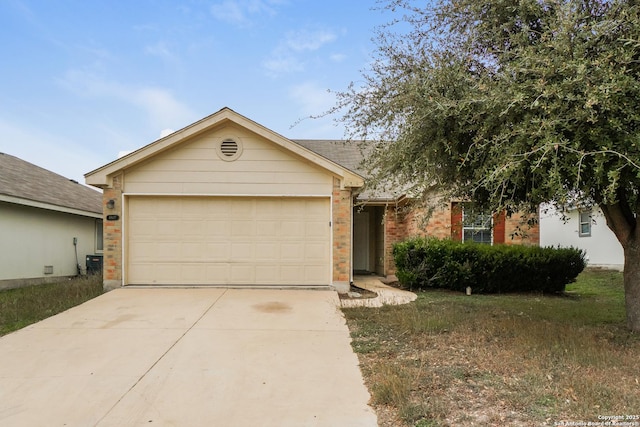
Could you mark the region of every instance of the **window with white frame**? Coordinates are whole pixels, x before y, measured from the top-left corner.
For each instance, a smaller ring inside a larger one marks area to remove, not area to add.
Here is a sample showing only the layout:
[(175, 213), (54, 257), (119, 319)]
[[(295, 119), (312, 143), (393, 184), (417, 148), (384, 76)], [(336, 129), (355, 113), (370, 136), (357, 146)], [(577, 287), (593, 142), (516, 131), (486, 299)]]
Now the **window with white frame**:
[(103, 221), (101, 220), (96, 220), (95, 223), (95, 252), (98, 253), (102, 253), (103, 251)]
[(591, 237), (592, 214), (591, 210), (579, 211), (579, 237)]
[(492, 245), (492, 215), (484, 211), (474, 208), (473, 204), (467, 203), (463, 203), (463, 229), (462, 238), (463, 242), (472, 242)]

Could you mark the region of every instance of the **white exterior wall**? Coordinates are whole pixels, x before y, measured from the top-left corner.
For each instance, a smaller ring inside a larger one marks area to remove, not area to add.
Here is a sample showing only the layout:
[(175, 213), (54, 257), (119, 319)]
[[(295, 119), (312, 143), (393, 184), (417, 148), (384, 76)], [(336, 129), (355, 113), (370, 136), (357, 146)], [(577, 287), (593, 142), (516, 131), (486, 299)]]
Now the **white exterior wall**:
[[(78, 261), (84, 270), (87, 255), (92, 255), (96, 253), (96, 219), (87, 217), (8, 203), (0, 202), (0, 289), (13, 287), (26, 279), (35, 279), (77, 275), (73, 237), (77, 238)], [(53, 274), (44, 274), (44, 266), (53, 266)]]
[(603, 214), (598, 208), (594, 208), (592, 213), (591, 236), (579, 237), (579, 212), (576, 208), (566, 213), (568, 220), (564, 223), (560, 214), (548, 206), (542, 206), (540, 214), (540, 246), (549, 246), (573, 247), (585, 250), (589, 266), (610, 268), (622, 270), (624, 265), (624, 255), (622, 247), (613, 233), (608, 227)]

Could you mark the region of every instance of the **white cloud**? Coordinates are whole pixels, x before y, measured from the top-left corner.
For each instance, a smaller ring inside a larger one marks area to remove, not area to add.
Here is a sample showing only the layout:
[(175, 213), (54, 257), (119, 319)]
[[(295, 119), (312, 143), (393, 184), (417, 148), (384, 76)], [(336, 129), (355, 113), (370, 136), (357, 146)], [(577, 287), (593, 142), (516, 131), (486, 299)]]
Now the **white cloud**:
[(214, 17), (219, 20), (234, 25), (245, 27), (252, 24), (253, 19), (261, 15), (267, 15), (272, 16), (276, 14), (276, 6), (283, 3), (283, 1), (275, 0), (225, 0), (211, 6), (211, 12)]
[(177, 62), (177, 55), (174, 54), (166, 43), (162, 41), (155, 43), (157, 44), (146, 46), (145, 48), (145, 52), (150, 55), (158, 57), (163, 60), (169, 62)]
[(321, 87), (316, 82), (306, 82), (292, 87), (290, 88), (289, 95), (300, 107), (304, 115), (313, 116), (321, 114), (325, 112), (334, 106), (336, 101), (335, 95), (326, 89)]
[(326, 29), (312, 30), (305, 30), (291, 31), (286, 33), (285, 37), (271, 53), (270, 57), (262, 62), (262, 65), (273, 78), (281, 74), (304, 71), (306, 67), (306, 62), (304, 58), (304, 54), (318, 50), (325, 45), (336, 40), (337, 36), (334, 32)]
[(336, 95), (312, 80), (290, 87), (288, 94), (289, 97), (297, 107), (301, 115), (298, 119), (291, 127), (289, 134), (295, 134), (295, 138), (308, 138), (312, 139), (323, 138), (335, 138), (339, 139), (345, 137), (344, 127), (336, 123), (334, 115), (323, 115), (336, 105)]
[(161, 127), (178, 124), (182, 125), (186, 125), (194, 116), (193, 112), (185, 105), (178, 101), (168, 90), (160, 88), (139, 88), (133, 90), (128, 97), (122, 98), (143, 108), (147, 113), (150, 118), (151, 123)]
[(157, 87), (149, 87), (129, 85), (108, 81), (95, 74), (81, 70), (69, 70), (61, 81), (62, 85), (81, 96), (109, 98), (119, 100), (142, 109), (147, 116), (150, 125), (156, 128), (163, 129), (170, 126), (186, 125), (196, 116), (189, 107), (177, 100), (169, 90)]
[(335, 41), (337, 37), (334, 32), (327, 30), (318, 30), (314, 31), (302, 30), (300, 31), (290, 32), (286, 34), (285, 45), (294, 52), (313, 51), (318, 50), (319, 48), (328, 43)]
[(344, 61), (347, 57), (347, 55), (343, 54), (331, 54), (330, 57), (331, 61), (336, 62), (340, 62)]
[(302, 62), (292, 55), (277, 55), (272, 58), (266, 60), (262, 62), (263, 67), (267, 70), (270, 75), (274, 77), (278, 75), (287, 73), (303, 71), (305, 67), (304, 63)]

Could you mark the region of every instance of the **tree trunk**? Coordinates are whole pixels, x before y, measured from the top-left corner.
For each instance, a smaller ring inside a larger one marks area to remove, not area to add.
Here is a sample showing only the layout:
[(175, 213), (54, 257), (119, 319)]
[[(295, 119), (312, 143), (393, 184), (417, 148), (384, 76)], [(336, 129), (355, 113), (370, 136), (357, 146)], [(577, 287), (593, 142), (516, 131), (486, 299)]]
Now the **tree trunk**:
[(601, 209), (605, 216), (609, 228), (613, 231), (624, 250), (624, 272), (625, 304), (628, 328), (635, 332), (640, 332), (640, 228), (637, 223), (637, 217), (640, 212), (634, 213), (630, 208), (623, 193), (619, 195), (620, 201), (616, 203), (608, 205), (604, 204), (600, 205)]
[(624, 257), (625, 255), (624, 271), (625, 304), (626, 308), (627, 324), (628, 328), (635, 332), (640, 332), (640, 244), (635, 241), (628, 244), (624, 247)]

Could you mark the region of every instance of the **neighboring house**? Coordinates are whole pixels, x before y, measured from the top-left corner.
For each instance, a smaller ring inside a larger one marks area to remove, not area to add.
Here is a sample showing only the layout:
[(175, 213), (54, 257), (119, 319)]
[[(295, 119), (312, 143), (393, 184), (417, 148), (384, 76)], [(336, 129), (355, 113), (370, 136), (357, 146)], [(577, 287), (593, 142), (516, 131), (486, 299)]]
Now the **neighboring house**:
[[(412, 201), (402, 195), (387, 194), (372, 196), (363, 191), (364, 179), (359, 167), (363, 157), (356, 145), (333, 141), (290, 140), (225, 107), (216, 113), (85, 175), (86, 183), (103, 189), (105, 255), (104, 286), (109, 289), (125, 285), (198, 285), (303, 287), (307, 288), (332, 286), (340, 291), (347, 291), (355, 270), (389, 275), (395, 272), (391, 255), (392, 244), (416, 233), (471, 238), (476, 234), (463, 229), (461, 204), (441, 208), (426, 225), (420, 219), (420, 211), (409, 207)], [(504, 220), (498, 218), (492, 229), (494, 243), (507, 242)]]
[(93, 255), (102, 253), (102, 195), (97, 191), (8, 154), (0, 153), (0, 237), (0, 289), (45, 282), (57, 278), (78, 275), (78, 265), (84, 268), (87, 255)]
[(585, 250), (588, 266), (620, 270), (624, 269), (624, 255), (622, 247), (615, 235), (606, 224), (606, 220), (601, 210), (596, 207), (582, 209), (575, 207), (565, 210), (564, 216), (549, 205), (541, 207), (540, 220), (540, 242), (542, 246), (550, 246), (573, 247)]

